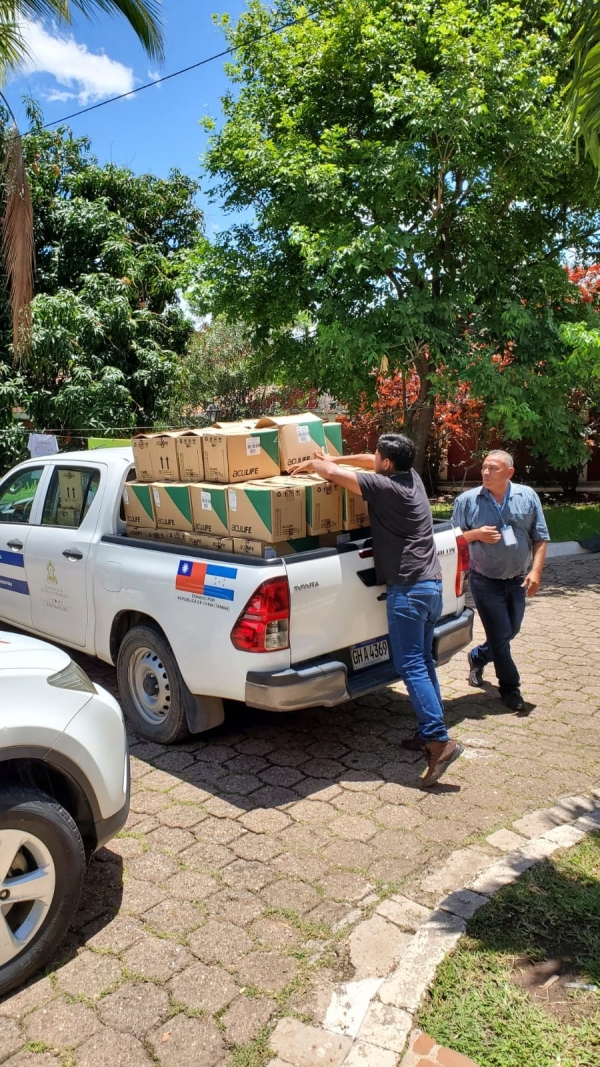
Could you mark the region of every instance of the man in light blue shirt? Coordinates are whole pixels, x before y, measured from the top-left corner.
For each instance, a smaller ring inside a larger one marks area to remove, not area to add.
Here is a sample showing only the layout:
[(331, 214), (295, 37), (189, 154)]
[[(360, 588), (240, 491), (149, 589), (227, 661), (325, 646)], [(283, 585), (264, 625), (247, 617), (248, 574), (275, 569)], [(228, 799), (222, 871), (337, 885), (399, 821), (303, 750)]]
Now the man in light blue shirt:
[(486, 641), (468, 653), (470, 685), (482, 687), (483, 671), (488, 662), (494, 662), (501, 698), (511, 710), (520, 711), (525, 707), (520, 690), (520, 676), (511, 654), (510, 642), (519, 632), (525, 612), (526, 597), (534, 596), (539, 589), (549, 534), (538, 495), (529, 487), (511, 483), (514, 468), (512, 456), (500, 449), (489, 453), (482, 465), (482, 486), (462, 493), (455, 502), (451, 521), (463, 531), (470, 553), (470, 588), (486, 634)]

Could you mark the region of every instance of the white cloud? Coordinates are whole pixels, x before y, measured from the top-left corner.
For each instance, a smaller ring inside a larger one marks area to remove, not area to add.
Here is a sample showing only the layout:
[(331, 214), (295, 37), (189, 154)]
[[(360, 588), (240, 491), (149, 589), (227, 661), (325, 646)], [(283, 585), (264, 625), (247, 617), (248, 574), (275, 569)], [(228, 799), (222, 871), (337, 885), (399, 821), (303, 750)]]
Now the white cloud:
[(23, 63), (23, 73), (50, 73), (64, 89), (50, 88), (45, 95), (50, 100), (61, 100), (76, 99), (82, 105), (105, 98), (131, 92), (134, 86), (134, 77), (132, 69), (106, 55), (90, 53), (84, 44), (79, 44), (74, 37), (50, 33), (45, 30), (41, 23), (33, 21), (24, 24), (23, 33), (30, 55)]

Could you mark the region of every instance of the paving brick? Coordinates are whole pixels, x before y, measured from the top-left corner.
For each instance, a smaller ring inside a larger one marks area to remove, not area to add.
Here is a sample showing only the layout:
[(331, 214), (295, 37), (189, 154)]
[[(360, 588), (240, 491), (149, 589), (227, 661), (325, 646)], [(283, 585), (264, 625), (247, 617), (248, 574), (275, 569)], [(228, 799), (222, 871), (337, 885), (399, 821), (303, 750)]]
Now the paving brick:
[(201, 1018), (190, 1018), (180, 1014), (171, 1019), (149, 1035), (147, 1039), (162, 1067), (221, 1067), (225, 1064), (226, 1048), (222, 1035), (212, 1020)]
[(492, 863), (492, 857), (481, 848), (475, 846), (467, 849), (460, 849), (452, 853), (446, 862), (440, 867), (422, 880), (421, 885), (423, 891), (434, 895), (445, 894), (461, 888), (472, 880), (478, 872)]
[(501, 829), (486, 837), (487, 843), (503, 852), (511, 851), (523, 844), (524, 838), (520, 835), (506, 829)]
[(297, 974), (298, 966), (295, 960), (290, 957), (275, 951), (270, 952), (253, 952), (241, 958), (236, 967), (239, 981), (243, 987), (254, 987), (268, 993), (279, 993)]
[(250, 831), (257, 833), (276, 833), (281, 831), (291, 824), (291, 819), (285, 814), (279, 811), (260, 808), (242, 815), (239, 820), (240, 825)]
[(85, 943), (91, 948), (111, 952), (115, 954), (120, 954), (144, 936), (144, 929), (142, 923), (124, 914), (118, 916), (109, 923), (102, 921), (100, 925), (96, 922), (85, 928), (84, 933)]
[(124, 964), (129, 972), (149, 980), (160, 982), (165, 981), (190, 964), (193, 958), (188, 950), (179, 944), (163, 939), (148, 936), (126, 952), (123, 957)]
[(61, 1061), (56, 1057), (48, 1053), (36, 1053), (25, 1051), (21, 1051), (7, 1060), (3, 1061), (3, 1067), (61, 1067)]
[(320, 1067), (340, 1067), (351, 1045), (351, 1038), (331, 1034), (312, 1026), (308, 1026), (292, 1018), (283, 1018), (277, 1025), (270, 1039), (270, 1044), (285, 1063), (292, 1064), (296, 1067), (314, 1067), (318, 1063)]
[(122, 978), (122, 969), (119, 961), (111, 957), (88, 951), (84, 951), (58, 970), (56, 975), (60, 988), (72, 996), (84, 996), (90, 999), (95, 999), (103, 992), (110, 988)]
[(442, 1067), (477, 1067), (474, 1061), (458, 1053), (446, 1048), (440, 1047), (437, 1052), (437, 1058)]
[(362, 1041), (353, 1042), (352, 1048), (343, 1062), (343, 1067), (396, 1067), (398, 1058), (396, 1053), (388, 1050), (383, 1049), (379, 1046)]
[(265, 906), (258, 897), (247, 891), (240, 891), (222, 888), (205, 902), (211, 917), (245, 927), (250, 922), (261, 915)]
[(549, 810), (541, 810), (525, 816), (513, 822), (513, 829), (523, 836), (528, 838), (532, 838), (540, 836), (549, 830), (566, 821), (566, 818), (559, 818), (555, 814), (551, 814)]
[[(64, 1048), (77, 1047), (103, 1028), (92, 1009), (79, 1002), (69, 1003), (64, 1000), (56, 1000), (26, 1016), (23, 1025), (28, 1040), (39, 1042), (57, 1050)], [(4, 1023), (1, 1030), (5, 1029)]]
[(310, 886), (298, 880), (284, 878), (266, 887), (262, 892), (261, 896), (268, 906), (281, 909), (298, 911), (302, 914), (307, 912), (316, 906), (320, 900), (319, 894)]
[(77, 1067), (152, 1067), (153, 1062), (141, 1043), (130, 1034), (106, 1030), (87, 1040), (76, 1052), (75, 1059)]
[(475, 913), (478, 910), (488, 902), (490, 898), (467, 889), (462, 889), (448, 895), (439, 903), (439, 907), (443, 910), (451, 913), (465, 919), (471, 918)]
[(111, 994), (102, 998), (98, 1004), (98, 1014), (103, 1024), (109, 1028), (124, 1033), (130, 1033), (140, 1040), (146, 1033), (161, 1023), (168, 1015), (170, 1010), (169, 997), (166, 990), (152, 983), (140, 982), (127, 982)]
[(228, 966), (234, 965), (243, 955), (254, 948), (254, 943), (244, 930), (230, 923), (210, 920), (192, 935), (188, 940), (189, 947), (193, 953), (206, 963), (220, 962)]
[(268, 835), (248, 832), (232, 843), (231, 852), (236, 855), (231, 855), (231, 862), (237, 856), (244, 860), (253, 860), (267, 862), (272, 859), (283, 851), (283, 845), (275, 838)]
[(355, 903), (365, 898), (374, 889), (374, 885), (358, 875), (350, 872), (336, 872), (320, 879), (320, 884), (326, 896), (334, 900)]
[(376, 914), (394, 923), (403, 930), (413, 932), (417, 930), (430, 915), (431, 910), (403, 896), (394, 896), (383, 901), (376, 909)]
[(272, 861), (272, 869), (279, 874), (312, 882), (320, 882), (323, 875), (328, 869), (328, 863), (314, 855), (294, 853), (284, 853)]
[(434, 912), (428, 921), (418, 930), (403, 953), (401, 967), (384, 982), (379, 991), (379, 998), (383, 1003), (392, 1005), (414, 1013), (418, 1008), (422, 995), (434, 977), (437, 967), (446, 954), (456, 944), (466, 927), (464, 920), (444, 912)]
[(221, 818), (211, 817), (197, 825), (194, 831), (198, 840), (204, 840), (225, 845), (238, 838), (245, 832), (243, 827), (236, 821)]
[(353, 839), (363, 842), (367, 842), (376, 835), (378, 829), (375, 823), (363, 817), (356, 815), (340, 815), (332, 822), (331, 827), (334, 833), (341, 837)]
[(222, 870), (221, 876), (224, 883), (229, 886), (236, 889), (247, 889), (257, 892), (276, 878), (275, 872), (263, 862), (242, 859), (238, 859)]
[(153, 851), (145, 854), (130, 861), (127, 866), (128, 876), (136, 880), (145, 880), (155, 884), (165, 883), (171, 877), (181, 869), (177, 858)]
[(194, 962), (192, 965), (172, 978), (168, 984), (168, 988), (175, 1001), (193, 1010), (203, 1009), (211, 1014), (221, 1010), (229, 1004), (238, 993), (238, 987), (229, 975), (222, 968), (215, 966), (207, 966), (200, 962)]
[(173, 896), (180, 900), (195, 903), (203, 902), (220, 888), (217, 881), (211, 875), (190, 870), (183, 870), (176, 874), (165, 883), (169, 896)]
[(24, 1039), (23, 1034), (17, 1022), (13, 1019), (4, 1021), (0, 1027), (0, 1063), (7, 1059), (19, 1051), (22, 1047), (24, 1043)]
[(173, 936), (180, 936), (185, 935), (201, 926), (205, 920), (205, 915), (199, 906), (176, 899), (167, 899), (145, 913), (143, 917), (145, 923), (154, 929), (162, 933)]
[(563, 825), (546, 832), (544, 837), (550, 841), (557, 844), (561, 847), (570, 847), (576, 844), (585, 837), (585, 832), (582, 830), (570, 825)]
[(323, 1021), (324, 1028), (331, 1032), (355, 1038), (363, 1022), (371, 1001), (382, 983), (383, 978), (368, 978), (357, 981), (350, 981), (335, 987)]
[(398, 1054), (403, 1051), (407, 1038), (412, 1026), (412, 1015), (401, 1009), (375, 1001), (371, 1005), (366, 1015), (363, 1023), (358, 1033), (358, 1038), (394, 1052)]
[(56, 993), (48, 977), (35, 979), (27, 985), (3, 998), (0, 1002), (0, 1016), (13, 1017), (17, 1018), (34, 1009), (44, 1005), (56, 997)]
[(355, 969), (355, 978), (385, 977), (392, 971), (400, 956), (411, 940), (411, 935), (400, 930), (398, 926), (386, 920), (378, 915), (359, 924), (352, 933), (349, 940), (351, 961)]
[(420, 1033), (411, 1045), (411, 1050), (415, 1053), (425, 1055), (431, 1052), (435, 1048), (435, 1044), (434, 1040), (424, 1033)]
[(221, 1021), (225, 1027), (228, 1042), (234, 1044), (246, 1044), (252, 1041), (273, 1015), (277, 1007), (277, 1002), (270, 997), (253, 997), (239, 996), (221, 1017)]

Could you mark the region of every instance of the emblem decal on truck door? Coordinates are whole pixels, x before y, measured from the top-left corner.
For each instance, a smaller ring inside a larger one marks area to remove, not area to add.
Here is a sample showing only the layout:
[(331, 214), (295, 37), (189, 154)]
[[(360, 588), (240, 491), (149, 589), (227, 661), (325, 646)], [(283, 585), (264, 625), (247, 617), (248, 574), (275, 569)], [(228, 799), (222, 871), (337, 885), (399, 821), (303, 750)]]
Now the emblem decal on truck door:
[(234, 600), (234, 585), (237, 574), (237, 568), (185, 560), (181, 560), (177, 572), (175, 586), (177, 590), (206, 597), (230, 601)]

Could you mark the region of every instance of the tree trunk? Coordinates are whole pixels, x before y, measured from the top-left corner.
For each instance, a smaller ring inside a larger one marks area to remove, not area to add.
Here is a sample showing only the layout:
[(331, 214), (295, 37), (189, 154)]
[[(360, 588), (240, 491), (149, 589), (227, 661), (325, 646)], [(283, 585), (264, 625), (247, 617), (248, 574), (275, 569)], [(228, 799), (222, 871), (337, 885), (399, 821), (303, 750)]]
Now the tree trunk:
[(422, 475), (424, 470), (428, 440), (433, 420), (435, 406), (435, 402), (432, 401), (420, 407), (417, 419), (414, 424), (414, 429), (413, 438), (416, 449), (414, 468)]

